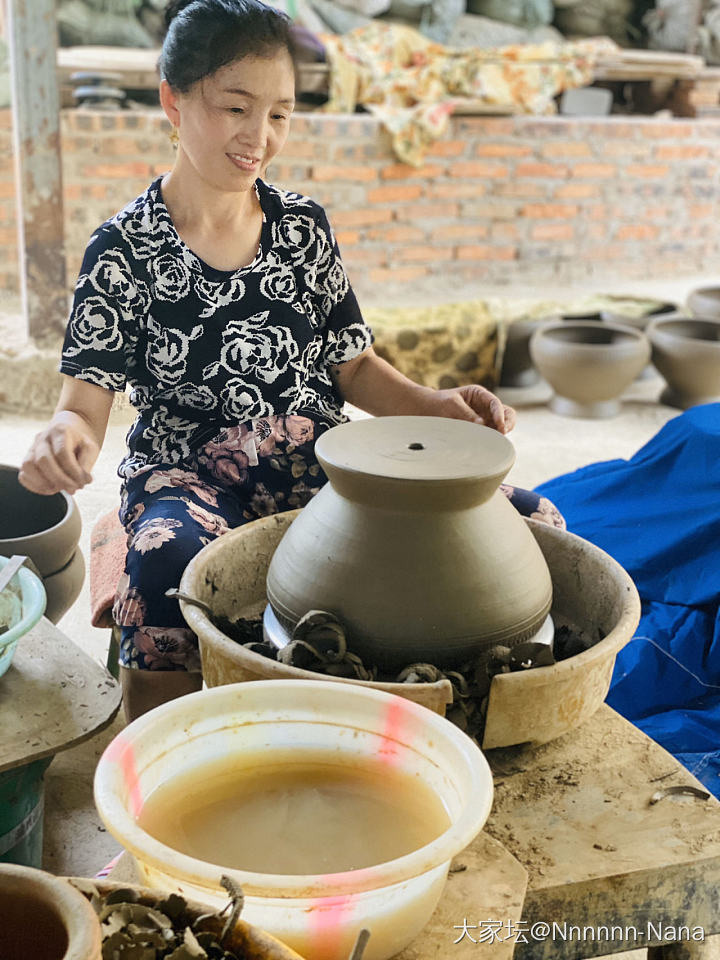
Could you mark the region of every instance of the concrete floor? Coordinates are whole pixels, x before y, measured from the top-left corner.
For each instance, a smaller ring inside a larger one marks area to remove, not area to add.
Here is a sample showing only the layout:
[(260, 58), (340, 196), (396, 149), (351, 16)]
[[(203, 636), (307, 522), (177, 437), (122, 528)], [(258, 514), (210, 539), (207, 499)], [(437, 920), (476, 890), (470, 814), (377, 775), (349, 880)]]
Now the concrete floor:
[[(528, 488), (591, 462), (630, 457), (679, 411), (657, 403), (663, 381), (657, 377), (636, 382), (624, 393), (622, 413), (611, 420), (577, 420), (560, 417), (550, 412), (546, 404), (551, 391), (544, 383), (529, 389), (500, 391), (504, 401), (517, 406), (519, 423), (510, 437), (517, 451), (517, 460), (508, 477), (508, 481)], [(46, 776), (46, 798), (44, 868), (58, 874), (91, 876), (121, 850), (100, 824), (92, 800), (92, 777), (99, 754), (124, 724), (119, 717), (108, 729), (85, 744), (57, 756)], [(124, 450), (124, 438), (133, 414), (126, 408), (117, 408), (112, 411), (106, 441), (94, 471), (94, 482), (76, 497), (83, 520), (81, 548), (88, 559), (90, 531), (96, 518), (118, 503), (118, 481), (115, 470)], [(92, 628), (89, 623), (89, 594), (87, 580), (83, 592), (58, 626), (91, 656), (104, 663), (110, 632)], [(45, 420), (5, 415), (2, 419), (2, 462), (18, 465), (34, 434), (43, 427)], [(702, 283), (716, 283), (716, 279), (694, 277), (664, 283), (626, 284), (611, 290), (604, 284), (602, 292), (617, 292), (683, 301), (690, 290)], [(523, 297), (547, 296), (558, 300), (589, 291), (553, 290), (523, 291)], [(508, 290), (490, 292), (507, 296)]]

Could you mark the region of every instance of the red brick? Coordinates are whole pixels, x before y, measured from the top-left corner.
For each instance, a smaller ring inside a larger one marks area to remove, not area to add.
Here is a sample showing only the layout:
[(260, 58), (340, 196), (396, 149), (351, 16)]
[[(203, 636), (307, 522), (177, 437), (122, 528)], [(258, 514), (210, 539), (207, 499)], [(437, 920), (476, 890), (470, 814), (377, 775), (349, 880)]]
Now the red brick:
[(310, 174), (312, 179), (316, 181), (332, 181), (371, 182), (378, 180), (378, 171), (365, 165), (359, 166), (331, 165), (316, 165), (311, 168)]
[(714, 204), (690, 204), (688, 211), (690, 218), (695, 219), (716, 218), (716, 208)]
[(509, 174), (509, 169), (507, 166), (487, 163), (467, 162), (459, 162), (451, 165), (448, 169), (448, 172), (451, 177), (462, 178), (487, 178), (485, 179), (506, 178)]
[(0, 110), (0, 129), (12, 130), (12, 116), (10, 108), (4, 108)]
[(567, 218), (574, 217), (578, 211), (578, 207), (575, 205), (548, 203), (543, 204), (528, 204), (522, 208), (522, 215), (529, 218), (536, 219)]
[(531, 155), (533, 151), (531, 147), (527, 145), (508, 143), (480, 143), (475, 150), (475, 155), (482, 157), (508, 158)]
[(518, 165), (516, 169), (516, 177), (539, 178), (562, 179), (567, 178), (568, 170), (566, 166), (547, 163), (524, 163)]
[(468, 239), (466, 240), (481, 239), (486, 238), (488, 234), (488, 229), (486, 225), (472, 224), (455, 224), (447, 226), (438, 227), (433, 230), (432, 237), (434, 241)]
[(670, 167), (666, 165), (635, 164), (627, 167), (625, 171), (627, 175), (643, 178), (663, 178), (668, 176), (670, 172)]
[(399, 249), (393, 254), (398, 260), (405, 261), (426, 260), (430, 262), (434, 260), (447, 260), (452, 259), (453, 253), (451, 249), (441, 248), (434, 245), (421, 246), (417, 245)]
[(381, 179), (388, 180), (415, 179), (420, 178), (431, 178), (436, 177), (443, 173), (443, 168), (436, 165), (426, 165), (418, 167), (403, 163), (399, 163), (384, 167), (380, 171)]
[(391, 226), (384, 228), (375, 228), (365, 233), (365, 238), (371, 241), (375, 241), (391, 243), (409, 243), (415, 241), (424, 241), (426, 237), (426, 232), (416, 227), (408, 226)]
[(0, 229), (0, 246), (8, 245), (9, 246), (17, 243), (17, 232), (14, 226)]
[(502, 222), (492, 222), (490, 229), (490, 235), (493, 240), (497, 239), (504, 240), (514, 240), (518, 238), (521, 233), (518, 228), (514, 223)]
[(594, 205), (588, 208), (587, 214), (591, 220), (602, 220), (607, 218), (608, 210), (606, 206), (602, 205)]
[(460, 260), (512, 260), (517, 258), (517, 248), (513, 246), (511, 247), (502, 247), (487, 245), (466, 245), (457, 247), (456, 252), (456, 258)]
[(676, 145), (663, 145), (656, 148), (655, 155), (658, 160), (672, 160), (702, 158), (706, 157), (711, 153), (707, 146), (695, 144), (678, 144)]
[(443, 140), (434, 142), (427, 151), (427, 156), (452, 157), (456, 157), (463, 154), (467, 145), (463, 140), (451, 140), (445, 141)]
[(345, 263), (355, 263), (370, 264), (378, 266), (384, 266), (387, 262), (387, 252), (383, 249), (356, 247), (350, 247), (343, 256)]
[(582, 157), (591, 156), (592, 152), (588, 144), (583, 141), (556, 141), (543, 144), (541, 150), (542, 155), (546, 157), (561, 157), (565, 156), (570, 157)]
[(93, 165), (88, 165), (83, 168), (82, 175), (88, 178), (104, 178), (120, 180), (138, 178), (147, 178), (150, 174), (150, 168), (147, 163), (139, 162), (116, 164), (109, 163)]
[(494, 185), (493, 190), (493, 194), (497, 196), (520, 198), (530, 198), (546, 196), (546, 188), (543, 184), (530, 180), (519, 181), (511, 180), (507, 182)]
[(486, 186), (476, 181), (467, 183), (441, 183), (428, 185), (426, 192), (427, 198), (442, 198), (459, 199), (476, 198), (482, 196), (486, 193)]
[(407, 220), (428, 219), (451, 219), (459, 215), (460, 209), (457, 203), (421, 203), (406, 206), (397, 211), (397, 219)]
[(605, 179), (617, 175), (617, 169), (615, 165), (598, 163), (583, 163), (573, 166), (571, 173), (574, 178)]
[(332, 216), (332, 220), (335, 226), (356, 227), (368, 226), (391, 221), (393, 215), (391, 209), (357, 209), (353, 210), (336, 210)]
[(422, 187), (414, 184), (399, 185), (392, 185), (377, 187), (368, 191), (367, 198), (370, 203), (381, 203), (385, 202), (392, 203), (416, 199), (422, 196)]
[(13, 197), (15, 196), (15, 186), (14, 181), (4, 180), (0, 182), (0, 198)]
[(693, 135), (695, 125), (683, 122), (661, 122), (651, 121), (644, 123), (638, 124), (637, 129), (641, 136), (653, 139), (664, 139), (675, 140)]
[(360, 235), (358, 231), (346, 230), (348, 231), (339, 231), (335, 234), (338, 244), (344, 247), (356, 244), (360, 241)]
[(369, 278), (372, 283), (382, 284), (387, 283), (406, 283), (424, 276), (428, 273), (427, 267), (415, 266), (405, 266), (401, 267), (395, 267), (388, 269), (374, 269), (370, 271)]
[(599, 196), (600, 192), (600, 186), (590, 183), (582, 183), (573, 182), (562, 185), (556, 188), (554, 194), (555, 198), (560, 199), (580, 199), (593, 198)]
[(572, 224), (568, 223), (551, 223), (547, 224), (538, 224), (533, 227), (531, 233), (531, 238), (537, 240), (569, 240), (573, 238), (574, 234), (574, 228)]
[(619, 240), (639, 240), (654, 239), (659, 236), (659, 231), (657, 227), (646, 224), (637, 223), (639, 224), (630, 224), (622, 226), (616, 231), (616, 238)]

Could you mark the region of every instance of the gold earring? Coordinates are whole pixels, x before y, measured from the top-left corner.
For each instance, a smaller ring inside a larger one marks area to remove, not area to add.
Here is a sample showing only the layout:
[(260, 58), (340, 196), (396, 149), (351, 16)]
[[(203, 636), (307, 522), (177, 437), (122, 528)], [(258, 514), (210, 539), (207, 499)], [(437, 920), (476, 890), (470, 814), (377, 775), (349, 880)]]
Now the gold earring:
[(173, 149), (177, 150), (179, 142), (179, 132), (177, 128), (173, 126), (171, 130), (168, 135), (173, 148)]

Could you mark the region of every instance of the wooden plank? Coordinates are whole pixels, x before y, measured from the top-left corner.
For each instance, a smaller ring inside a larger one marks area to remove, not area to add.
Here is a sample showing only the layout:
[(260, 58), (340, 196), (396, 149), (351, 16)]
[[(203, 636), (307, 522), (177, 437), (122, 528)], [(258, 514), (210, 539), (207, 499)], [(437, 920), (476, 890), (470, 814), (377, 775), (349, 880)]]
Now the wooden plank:
[(637, 928), (644, 936), (636, 938), (631, 931), (608, 938), (563, 941), (559, 938), (534, 941), (516, 948), (519, 960), (572, 960), (649, 946), (653, 939), (646, 922), (668, 927), (701, 926), (706, 936), (720, 933), (720, 804), (717, 800), (675, 796), (650, 804), (653, 793), (667, 786), (702, 786), (669, 753), (604, 704), (590, 720), (561, 738), (539, 747), (521, 746), (490, 751), (486, 754), (495, 775), (495, 802), (486, 829), (512, 853), (528, 871), (529, 877), (523, 919), (530, 928), (535, 922)]
[(121, 702), (120, 686), (101, 665), (89, 657), (55, 626), (43, 618), (36, 627), (20, 639), (14, 659), (8, 671), (0, 680), (0, 772), (47, 757), (83, 742), (108, 725), (116, 714)]
[(56, 29), (54, 0), (10, 0), (8, 29), (13, 111), (13, 142), (15, 154), (20, 287), (28, 334), (39, 343), (63, 334), (67, 321), (68, 303), (66, 280), (59, 116), (59, 99), (56, 69)]

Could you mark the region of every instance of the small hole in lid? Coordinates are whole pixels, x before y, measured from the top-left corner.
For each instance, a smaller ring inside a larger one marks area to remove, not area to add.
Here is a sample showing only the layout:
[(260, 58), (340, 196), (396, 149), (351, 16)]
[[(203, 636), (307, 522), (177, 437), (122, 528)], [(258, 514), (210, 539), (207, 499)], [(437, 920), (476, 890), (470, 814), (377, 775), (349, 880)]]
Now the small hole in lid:
[(424, 450), (425, 448), (423, 444), (418, 442), (414, 442), (408, 445), (408, 449), (413, 450)]

